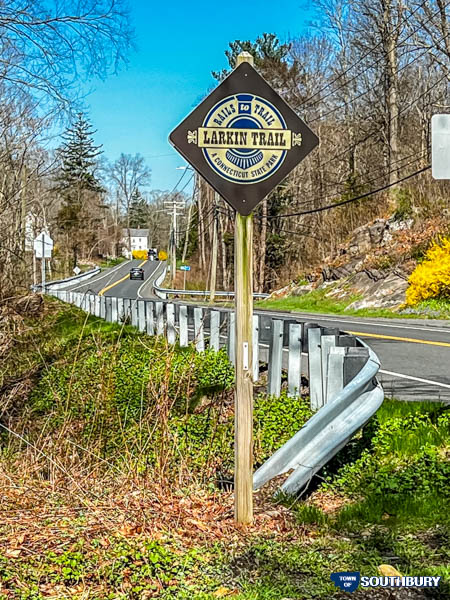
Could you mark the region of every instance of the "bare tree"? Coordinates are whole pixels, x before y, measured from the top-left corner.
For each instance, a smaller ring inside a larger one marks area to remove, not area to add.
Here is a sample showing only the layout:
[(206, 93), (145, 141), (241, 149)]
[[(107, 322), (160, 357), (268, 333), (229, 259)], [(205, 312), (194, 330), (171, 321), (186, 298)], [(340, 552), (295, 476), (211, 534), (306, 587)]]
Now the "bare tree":
[(126, 54), (132, 42), (132, 31), (129, 25), (127, 3), (123, 0), (51, 0), (47, 2), (36, 0), (0, 0), (0, 81), (12, 88), (27, 89), (37, 93), (44, 102), (68, 109), (83, 78), (99, 77), (104, 78), (108, 73), (116, 71), (121, 62), (126, 61)]
[(128, 243), (129, 249), (131, 252), (130, 215), (130, 208), (133, 197), (141, 187), (142, 189), (149, 184), (151, 175), (151, 170), (145, 163), (144, 158), (139, 154), (131, 155), (122, 153), (118, 159), (113, 164), (108, 167), (108, 174), (111, 181), (116, 188), (118, 201), (120, 201), (125, 212), (126, 223), (128, 232)]

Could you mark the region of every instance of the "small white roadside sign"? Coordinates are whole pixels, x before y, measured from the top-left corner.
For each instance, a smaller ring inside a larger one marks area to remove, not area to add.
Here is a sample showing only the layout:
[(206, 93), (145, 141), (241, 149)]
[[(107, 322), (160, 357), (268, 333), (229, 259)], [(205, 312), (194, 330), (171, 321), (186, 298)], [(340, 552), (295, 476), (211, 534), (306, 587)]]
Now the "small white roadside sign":
[(436, 114), (432, 116), (431, 123), (432, 151), (432, 177), (437, 180), (450, 179), (450, 114)]
[(34, 245), (34, 250), (36, 258), (51, 258), (52, 254), (53, 245), (53, 241), (49, 235), (45, 232), (41, 232), (34, 240), (33, 247)]

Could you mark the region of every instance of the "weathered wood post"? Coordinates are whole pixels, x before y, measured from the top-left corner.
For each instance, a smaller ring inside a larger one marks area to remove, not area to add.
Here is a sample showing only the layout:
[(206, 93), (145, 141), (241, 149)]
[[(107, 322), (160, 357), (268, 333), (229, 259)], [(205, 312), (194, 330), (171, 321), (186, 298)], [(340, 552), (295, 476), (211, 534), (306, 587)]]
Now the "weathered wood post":
[[(234, 477), (235, 507), (235, 518), (238, 523), (249, 524), (253, 519), (253, 391), (252, 370), (253, 360), (252, 356), (253, 336), (253, 271), (252, 267), (253, 221), (253, 215), (244, 216), (236, 212), (234, 249), (235, 255), (235, 294), (236, 360), (235, 423), (235, 473)], [(248, 52), (242, 52), (237, 59), (237, 65), (247, 62), (253, 65), (253, 58)]]

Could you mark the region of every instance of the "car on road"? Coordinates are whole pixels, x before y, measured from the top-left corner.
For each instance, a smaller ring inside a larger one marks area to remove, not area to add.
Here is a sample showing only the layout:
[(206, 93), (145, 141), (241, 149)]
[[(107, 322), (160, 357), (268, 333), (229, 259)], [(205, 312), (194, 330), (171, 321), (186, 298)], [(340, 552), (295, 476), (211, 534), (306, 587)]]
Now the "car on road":
[(130, 270), (130, 274), (129, 276), (130, 280), (144, 280), (144, 270), (139, 267), (135, 267)]
[(147, 256), (148, 260), (154, 261), (158, 260), (158, 253), (156, 248), (150, 248), (148, 251)]

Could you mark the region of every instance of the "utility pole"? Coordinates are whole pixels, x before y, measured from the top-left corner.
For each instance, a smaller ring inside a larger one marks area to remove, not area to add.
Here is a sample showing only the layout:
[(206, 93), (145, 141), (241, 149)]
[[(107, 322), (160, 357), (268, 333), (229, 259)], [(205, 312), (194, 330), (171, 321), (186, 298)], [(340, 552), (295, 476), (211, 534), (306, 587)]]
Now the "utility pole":
[(173, 208), (173, 221), (172, 244), (172, 287), (175, 288), (176, 266), (176, 258), (177, 236), (177, 211), (176, 204), (174, 201)]
[(45, 255), (45, 240), (43, 235), (42, 237), (42, 249), (41, 270), (41, 279), (42, 293), (45, 293), (46, 277)]
[(165, 208), (169, 210), (171, 214), (172, 218), (172, 222), (170, 242), (170, 250), (169, 254), (171, 255), (171, 271), (172, 287), (175, 287), (176, 265), (177, 234), (177, 218), (178, 214), (177, 210), (180, 209), (180, 210), (184, 208), (184, 202), (177, 202), (176, 197), (172, 200), (165, 202)]
[[(252, 348), (253, 292), (253, 259), (252, 254), (253, 232), (253, 215), (244, 216), (236, 212), (235, 227), (234, 265), (235, 279), (235, 293), (236, 363), (235, 367), (236, 379), (235, 404), (235, 472), (234, 477), (235, 519), (238, 523), (249, 524), (253, 521), (253, 413)], [(237, 65), (247, 62), (253, 65), (253, 56), (246, 52), (242, 52), (237, 58)]]
[(217, 260), (218, 246), (218, 218), (217, 209), (219, 194), (216, 192), (214, 192), (213, 223), (213, 229), (212, 252), (211, 263), (210, 286), (210, 303), (212, 304), (214, 301), (216, 286)]

